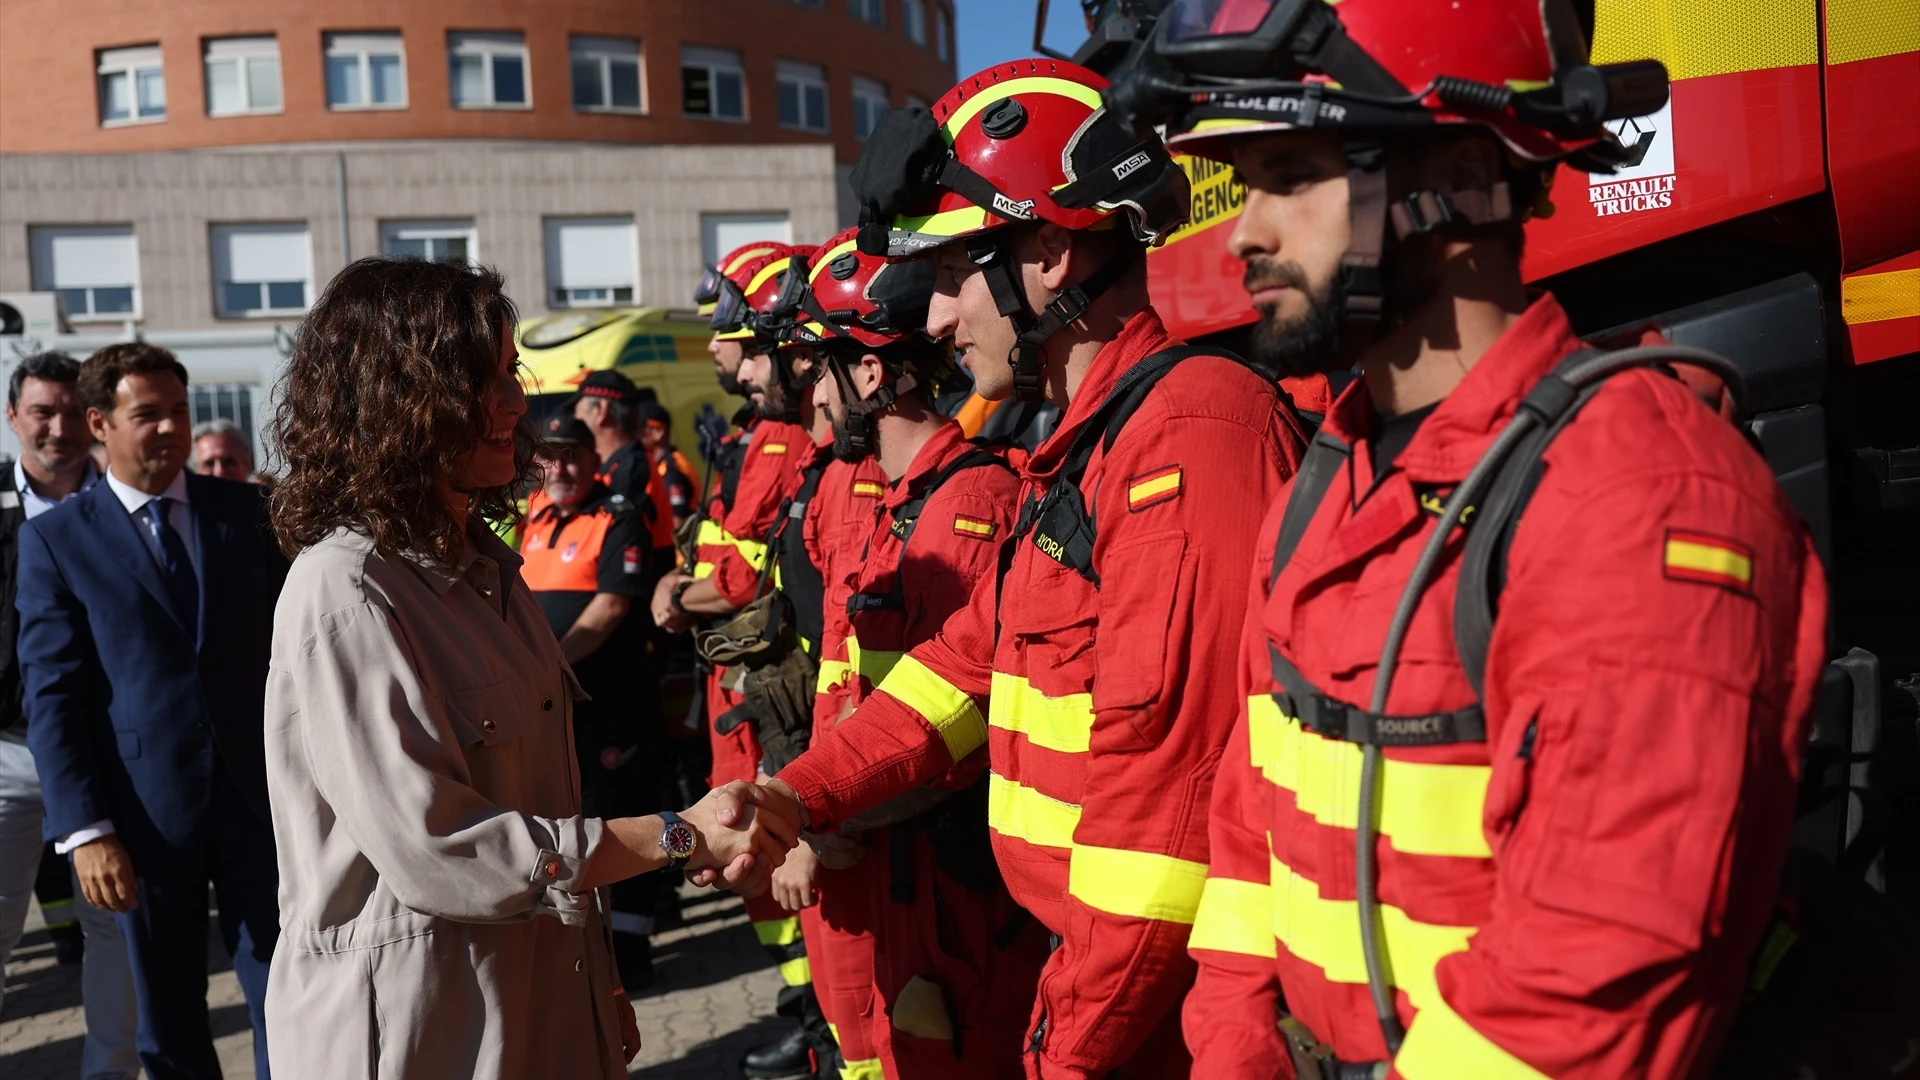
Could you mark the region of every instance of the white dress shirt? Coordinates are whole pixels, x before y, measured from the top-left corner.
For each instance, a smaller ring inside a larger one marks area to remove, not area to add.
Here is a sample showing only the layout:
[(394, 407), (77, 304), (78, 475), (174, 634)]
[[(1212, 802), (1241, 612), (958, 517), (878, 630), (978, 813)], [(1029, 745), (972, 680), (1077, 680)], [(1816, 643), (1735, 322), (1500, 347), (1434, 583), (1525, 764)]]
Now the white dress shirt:
[(35, 491), (20, 459), (15, 459), (13, 467), (15, 486), (27, 519), (30, 520), (51, 509), (61, 501), (72, 498), (88, 490), (101, 478), (90, 459), (86, 465), (86, 470), (81, 483), (75, 490), (60, 500), (48, 499)]
[[(164, 569), (166, 558), (142, 513), (148, 503), (163, 496), (174, 500), (168, 508), (168, 521), (181, 537), (196, 575), (200, 573), (201, 562), (198, 532), (189, 499), (185, 470), (181, 471), (160, 495), (149, 494), (124, 483), (115, 476), (110, 465), (104, 480), (130, 516), (141, 516), (132, 523), (160, 567)], [(55, 851), (62, 856), (82, 845), (113, 833), (115, 829), (110, 819), (102, 819), (82, 827), (55, 841)]]

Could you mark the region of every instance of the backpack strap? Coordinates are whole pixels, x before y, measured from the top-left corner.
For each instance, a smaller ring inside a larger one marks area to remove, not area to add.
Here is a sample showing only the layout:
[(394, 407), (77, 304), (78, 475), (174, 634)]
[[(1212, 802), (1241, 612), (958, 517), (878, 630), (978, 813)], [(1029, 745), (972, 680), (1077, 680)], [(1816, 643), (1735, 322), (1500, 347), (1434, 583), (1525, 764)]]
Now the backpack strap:
[(887, 593), (857, 592), (848, 597), (846, 608), (848, 616), (862, 611), (885, 610), (905, 610), (905, 601), (903, 568), (905, 551), (926, 503), (950, 478), (970, 468), (997, 466), (1011, 472), (1015, 471), (1001, 456), (977, 445), (951, 462), (933, 475), (918, 493), (906, 501), (894, 512), (891, 530), (903, 542), (894, 577), (894, 587)]

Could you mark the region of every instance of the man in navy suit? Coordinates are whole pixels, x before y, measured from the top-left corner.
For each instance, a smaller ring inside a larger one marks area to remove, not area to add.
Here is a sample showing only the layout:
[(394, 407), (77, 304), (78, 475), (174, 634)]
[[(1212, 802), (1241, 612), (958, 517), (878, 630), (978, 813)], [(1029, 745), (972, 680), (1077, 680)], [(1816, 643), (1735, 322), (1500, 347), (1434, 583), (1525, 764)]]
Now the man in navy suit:
[(109, 449), (106, 481), (25, 524), (20, 533), (17, 601), (29, 740), (42, 779), (48, 837), (71, 856), (87, 900), (117, 914), (132, 960), (138, 1006), (140, 1057), (151, 1080), (220, 1077), (206, 1008), (208, 885), (216, 891), (222, 933), (254, 1021), (256, 1076), (268, 1078), (263, 1011), (270, 957), (278, 934), (277, 877), (265, 782), (262, 711), (274, 606), (287, 566), (270, 534), (259, 487), (184, 473), (191, 428), (184, 367), (165, 349), (138, 342), (108, 346), (82, 364), (78, 387), (90, 430)]

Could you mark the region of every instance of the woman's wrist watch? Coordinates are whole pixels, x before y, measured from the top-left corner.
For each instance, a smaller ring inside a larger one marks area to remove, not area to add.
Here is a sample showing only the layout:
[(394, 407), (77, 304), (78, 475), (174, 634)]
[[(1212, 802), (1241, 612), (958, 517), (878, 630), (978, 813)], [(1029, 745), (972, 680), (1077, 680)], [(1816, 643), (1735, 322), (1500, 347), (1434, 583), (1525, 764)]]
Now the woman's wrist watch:
[(670, 603), (674, 610), (682, 615), (690, 617), (694, 614), (683, 605), (683, 594), (697, 582), (691, 579), (679, 584), (673, 588), (670, 594)]
[(678, 814), (670, 811), (664, 811), (659, 814), (663, 824), (659, 842), (662, 849), (668, 856), (668, 868), (675, 871), (682, 871), (699, 846), (698, 832)]

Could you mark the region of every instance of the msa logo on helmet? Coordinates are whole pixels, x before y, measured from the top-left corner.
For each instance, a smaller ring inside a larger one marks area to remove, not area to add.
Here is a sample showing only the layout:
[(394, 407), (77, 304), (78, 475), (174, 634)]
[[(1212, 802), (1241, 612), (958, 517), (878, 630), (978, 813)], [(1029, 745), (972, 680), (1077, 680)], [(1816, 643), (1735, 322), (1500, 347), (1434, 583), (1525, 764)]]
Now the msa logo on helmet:
[(1003, 217), (1029, 221), (1034, 220), (1036, 216), (1033, 211), (1035, 204), (1034, 200), (1028, 199), (1016, 203), (1003, 194), (996, 192), (992, 200), (992, 210)]
[(1116, 179), (1123, 179), (1134, 172), (1150, 163), (1152, 159), (1151, 155), (1146, 151), (1142, 150), (1124, 160), (1113, 168), (1113, 173)]

